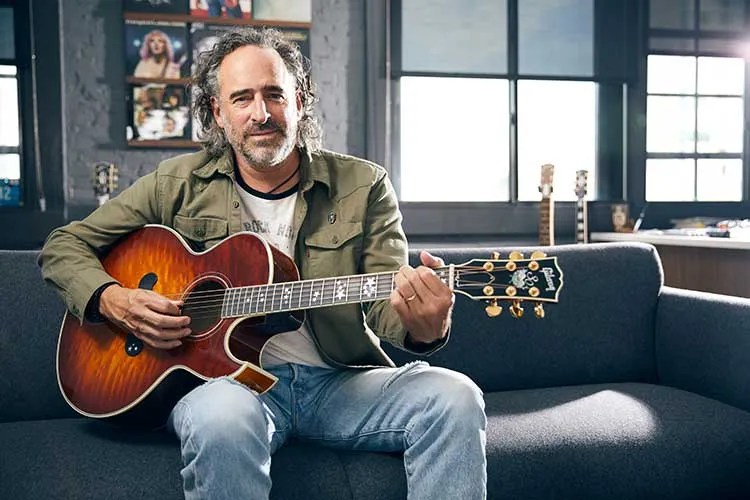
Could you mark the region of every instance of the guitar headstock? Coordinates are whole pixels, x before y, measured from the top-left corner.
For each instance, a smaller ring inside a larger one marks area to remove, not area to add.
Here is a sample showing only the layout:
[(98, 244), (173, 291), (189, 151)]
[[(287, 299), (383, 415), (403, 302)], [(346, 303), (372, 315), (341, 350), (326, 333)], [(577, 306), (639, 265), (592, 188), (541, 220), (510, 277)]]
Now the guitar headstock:
[(584, 198), (587, 193), (587, 180), (588, 170), (578, 170), (576, 173), (576, 181), (575, 192), (576, 196), (579, 200)]
[(558, 265), (556, 257), (549, 257), (541, 251), (535, 251), (527, 259), (519, 252), (511, 252), (507, 259), (500, 259), (500, 255), (496, 252), (488, 259), (473, 259), (463, 264), (454, 266), (453, 290), (475, 300), (487, 302), (486, 313), (491, 317), (496, 317), (502, 312), (502, 308), (497, 301), (511, 301), (509, 309), (513, 317), (520, 318), (523, 314), (522, 302), (531, 301), (535, 303), (535, 315), (540, 318), (544, 317), (543, 303), (557, 303), (559, 294), (563, 284), (563, 274)]
[(103, 204), (109, 199), (111, 195), (118, 187), (118, 171), (117, 167), (114, 163), (104, 162), (99, 162), (94, 165), (93, 179), (92, 181), (95, 195), (97, 198), (99, 205)]
[(549, 198), (553, 191), (553, 187), (554, 165), (550, 164), (544, 164), (541, 168), (541, 179), (539, 188), (538, 188), (543, 198)]

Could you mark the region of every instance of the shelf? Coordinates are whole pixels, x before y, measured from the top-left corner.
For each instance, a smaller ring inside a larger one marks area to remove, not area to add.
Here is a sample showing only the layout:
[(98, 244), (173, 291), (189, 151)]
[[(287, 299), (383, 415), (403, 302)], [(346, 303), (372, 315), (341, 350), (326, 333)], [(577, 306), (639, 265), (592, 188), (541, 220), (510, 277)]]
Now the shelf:
[(124, 20), (132, 20), (150, 22), (158, 21), (167, 22), (198, 23), (220, 25), (266, 26), (272, 27), (289, 28), (309, 29), (312, 23), (304, 22), (261, 20), (223, 17), (202, 17), (183, 14), (165, 14), (130, 12), (124, 12)]

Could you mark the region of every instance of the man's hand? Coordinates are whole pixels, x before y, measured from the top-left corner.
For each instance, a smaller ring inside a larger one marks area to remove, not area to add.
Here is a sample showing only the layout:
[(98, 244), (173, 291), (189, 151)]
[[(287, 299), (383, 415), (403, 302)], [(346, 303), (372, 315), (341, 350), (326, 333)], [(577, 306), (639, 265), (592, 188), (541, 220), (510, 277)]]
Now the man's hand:
[(105, 288), (100, 297), (100, 313), (117, 325), (131, 332), (145, 343), (153, 347), (163, 349), (171, 349), (182, 344), (180, 339), (192, 333), (189, 327), (190, 317), (181, 315), (182, 302), (177, 300), (170, 300), (152, 291), (140, 289), (127, 289), (116, 284)]
[(415, 269), (407, 265), (402, 267), (395, 277), (396, 289), (391, 293), (390, 301), (408, 332), (409, 339), (416, 343), (431, 343), (446, 336), (450, 324), (450, 318), (454, 299), (454, 295), (447, 285), (440, 280), (433, 269), (444, 266), (443, 260), (434, 256), (423, 250), (419, 256), (423, 265)]

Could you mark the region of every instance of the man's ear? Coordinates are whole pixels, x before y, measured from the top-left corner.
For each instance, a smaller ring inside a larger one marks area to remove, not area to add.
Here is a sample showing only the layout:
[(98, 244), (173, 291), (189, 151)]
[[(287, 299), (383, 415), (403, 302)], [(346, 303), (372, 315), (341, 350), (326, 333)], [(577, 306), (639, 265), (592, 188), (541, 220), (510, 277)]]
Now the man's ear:
[(220, 114), (220, 108), (218, 100), (216, 97), (213, 96), (209, 99), (211, 99), (212, 110), (214, 118), (216, 122), (220, 127), (221, 125)]

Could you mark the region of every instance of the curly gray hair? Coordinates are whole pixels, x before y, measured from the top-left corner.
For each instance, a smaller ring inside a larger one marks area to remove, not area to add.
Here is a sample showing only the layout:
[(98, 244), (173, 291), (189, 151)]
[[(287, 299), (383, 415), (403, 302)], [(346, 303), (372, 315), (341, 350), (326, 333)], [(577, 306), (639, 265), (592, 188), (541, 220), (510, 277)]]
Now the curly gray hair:
[(192, 106), (194, 115), (199, 121), (202, 131), (199, 138), (205, 150), (213, 157), (220, 157), (231, 147), (223, 130), (214, 120), (211, 98), (219, 95), (218, 71), (221, 63), (226, 56), (241, 47), (248, 45), (273, 49), (279, 54), (291, 75), (295, 78), (296, 89), (299, 93), (302, 104), (302, 116), (298, 124), (297, 145), (312, 153), (320, 150), (322, 138), (322, 128), (313, 108), (318, 99), (310, 75), (310, 61), (301, 54), (297, 45), (285, 39), (279, 31), (271, 28), (246, 28), (227, 32), (218, 40), (213, 49), (200, 54), (190, 83), (193, 93)]

